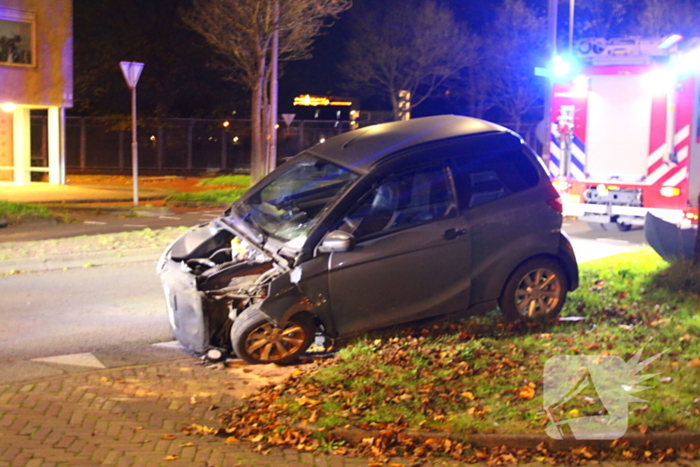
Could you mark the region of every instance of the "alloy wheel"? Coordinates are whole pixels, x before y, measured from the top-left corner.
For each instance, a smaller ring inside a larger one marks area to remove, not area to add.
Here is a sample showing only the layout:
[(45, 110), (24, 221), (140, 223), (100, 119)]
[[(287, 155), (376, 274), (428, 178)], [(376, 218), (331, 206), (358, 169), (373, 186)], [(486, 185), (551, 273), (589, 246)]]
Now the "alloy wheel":
[(515, 301), (517, 309), (520, 315), (524, 317), (533, 318), (546, 315), (556, 308), (559, 304), (561, 297), (562, 282), (556, 273), (546, 268), (537, 268), (527, 273), (521, 280), (516, 288), (515, 297)]
[(245, 349), (249, 355), (261, 361), (275, 361), (283, 359), (299, 351), (305, 341), (306, 337), (304, 329), (299, 325), (290, 321), (284, 328), (277, 327), (270, 323), (263, 324), (254, 329), (248, 336), (245, 343)]

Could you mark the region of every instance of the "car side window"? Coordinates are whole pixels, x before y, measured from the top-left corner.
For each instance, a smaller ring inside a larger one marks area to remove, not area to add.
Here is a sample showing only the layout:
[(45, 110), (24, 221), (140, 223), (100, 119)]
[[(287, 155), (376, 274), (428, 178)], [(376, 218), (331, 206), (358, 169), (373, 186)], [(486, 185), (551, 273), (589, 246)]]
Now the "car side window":
[(353, 233), (357, 240), (381, 232), (405, 228), (443, 217), (451, 213), (455, 204), (450, 181), (443, 167), (435, 167), (430, 169), (390, 176), (365, 195), (336, 228)]
[(537, 170), (526, 156), (522, 149), (516, 149), (510, 151), (473, 157), (461, 157), (453, 159), (453, 173), (458, 199), (462, 208), (472, 208), (536, 186), (539, 179)]

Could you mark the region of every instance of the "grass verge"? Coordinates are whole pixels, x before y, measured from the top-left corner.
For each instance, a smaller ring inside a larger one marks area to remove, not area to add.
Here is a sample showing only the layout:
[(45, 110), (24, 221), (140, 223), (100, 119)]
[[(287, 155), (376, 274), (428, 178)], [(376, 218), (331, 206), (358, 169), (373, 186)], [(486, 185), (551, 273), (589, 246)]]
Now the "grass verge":
[(251, 182), (250, 175), (227, 175), (225, 176), (220, 176), (212, 178), (205, 178), (201, 180), (198, 184), (200, 186), (222, 186), (241, 187), (246, 188), (250, 187)]
[(190, 203), (197, 204), (214, 204), (218, 205), (223, 204), (229, 204), (234, 202), (240, 198), (247, 190), (247, 188), (231, 188), (229, 189), (209, 190), (200, 192), (182, 193), (175, 193), (168, 196), (165, 200), (166, 204), (186, 204)]
[[(616, 356), (627, 362), (615, 376), (621, 378), (619, 386), (651, 387), (636, 395), (648, 401), (629, 403), (628, 427), (642, 433), (700, 429), (700, 296), (686, 290), (687, 266), (670, 266), (648, 248), (581, 265), (581, 288), (570, 294), (562, 316), (583, 319), (540, 324), (506, 324), (498, 313), (440, 325), (386, 333), (357, 341), (309, 373), (298, 375), (283, 385), (268, 388), (244, 405), (233, 409), (222, 419), (229, 423), (226, 431), (236, 437), (262, 439), (271, 444), (285, 444), (290, 427), (307, 424), (319, 427), (320, 443), (332, 441), (322, 433), (333, 428), (392, 429), (465, 433), (543, 433), (552, 420), (561, 421), (590, 416), (611, 415), (592, 384), (559, 406), (549, 401), (549, 415), (544, 409), (544, 369), (548, 359), (566, 356)], [(641, 370), (641, 374), (658, 374), (642, 383), (631, 363), (639, 351), (640, 361), (659, 355)]]
[(23, 203), (19, 203), (4, 201), (0, 201), (0, 218), (4, 218), (11, 223), (15, 223), (27, 220), (47, 219), (45, 220), (53, 219), (54, 217), (50, 210), (42, 206)]

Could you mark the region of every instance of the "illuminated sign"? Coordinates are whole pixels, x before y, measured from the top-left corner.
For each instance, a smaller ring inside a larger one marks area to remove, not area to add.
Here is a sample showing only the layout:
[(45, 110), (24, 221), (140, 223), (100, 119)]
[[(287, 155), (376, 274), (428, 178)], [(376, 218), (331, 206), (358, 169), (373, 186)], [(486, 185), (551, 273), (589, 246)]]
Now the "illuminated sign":
[(308, 95), (302, 95), (294, 98), (294, 105), (297, 106), (351, 106), (354, 104), (349, 101), (337, 100), (333, 97), (328, 97), (312, 96)]

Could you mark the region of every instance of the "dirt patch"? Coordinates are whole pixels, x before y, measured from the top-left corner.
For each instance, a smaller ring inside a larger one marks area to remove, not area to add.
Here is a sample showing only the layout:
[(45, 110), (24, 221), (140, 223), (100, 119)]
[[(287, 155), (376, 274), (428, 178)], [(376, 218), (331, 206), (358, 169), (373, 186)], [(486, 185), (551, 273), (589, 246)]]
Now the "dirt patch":
[(155, 379), (151, 376), (116, 379), (104, 377), (100, 380), (101, 385), (110, 385), (126, 397), (159, 397), (166, 396), (171, 399), (181, 399), (193, 404), (211, 405), (213, 397), (224, 393), (239, 400), (252, 395), (264, 386), (278, 384), (284, 381), (293, 373), (304, 371), (309, 365), (290, 366), (264, 365), (249, 365), (241, 361), (233, 360), (228, 362), (221, 368), (211, 369), (195, 363), (185, 362), (178, 365), (172, 365), (168, 373), (158, 374)]

